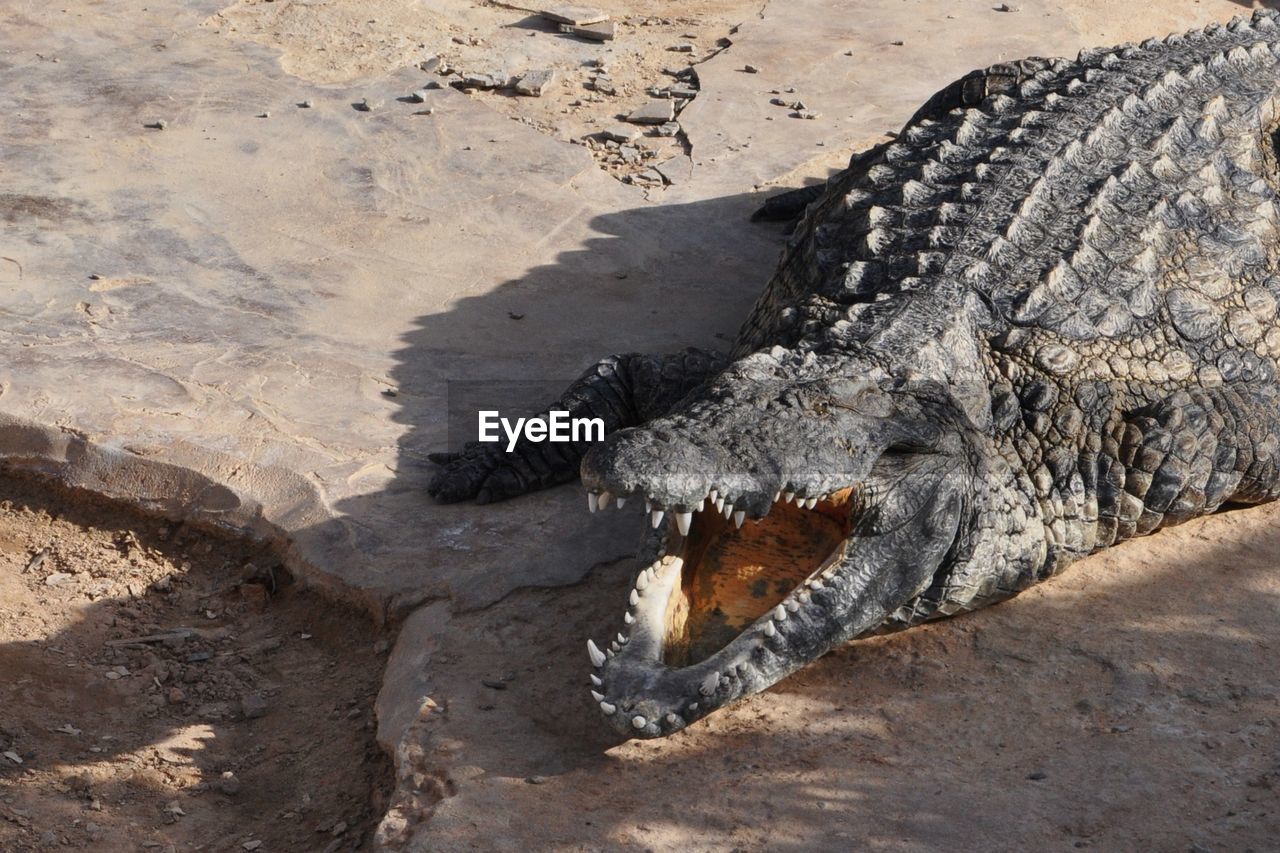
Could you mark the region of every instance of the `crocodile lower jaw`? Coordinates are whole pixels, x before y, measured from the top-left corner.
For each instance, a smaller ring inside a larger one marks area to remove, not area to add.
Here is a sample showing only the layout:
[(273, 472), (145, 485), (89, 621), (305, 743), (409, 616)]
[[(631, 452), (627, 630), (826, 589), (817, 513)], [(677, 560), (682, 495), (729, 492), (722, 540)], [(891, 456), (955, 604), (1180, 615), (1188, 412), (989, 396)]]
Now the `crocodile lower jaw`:
[(812, 607), (811, 592), (830, 580), (845, 555), (858, 504), (855, 489), (849, 488), (811, 499), (781, 494), (763, 518), (746, 520), (714, 497), (688, 513), (670, 513), (658, 558), (638, 573), (629, 595), (621, 631), (602, 648), (589, 640), (592, 697), (612, 725), (624, 734), (641, 737), (667, 735), (743, 694), (764, 688), (766, 676), (751, 661), (761, 646), (785, 654), (789, 643), (805, 639), (795, 635), (807, 608)]

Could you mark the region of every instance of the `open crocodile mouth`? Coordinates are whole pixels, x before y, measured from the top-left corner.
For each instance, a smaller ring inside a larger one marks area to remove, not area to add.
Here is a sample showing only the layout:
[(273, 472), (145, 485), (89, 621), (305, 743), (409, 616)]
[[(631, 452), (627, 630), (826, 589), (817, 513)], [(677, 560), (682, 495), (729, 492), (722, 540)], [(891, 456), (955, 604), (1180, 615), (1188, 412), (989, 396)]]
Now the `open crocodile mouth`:
[[(614, 726), (628, 735), (645, 737), (669, 734), (738, 695), (764, 688), (778, 678), (759, 671), (760, 649), (785, 643), (785, 633), (802, 614), (813, 593), (843, 560), (860, 509), (862, 489), (850, 487), (810, 498), (780, 492), (762, 518), (749, 518), (713, 491), (699, 506), (670, 512), (649, 508), (657, 544), (655, 557), (637, 576), (623, 619), (625, 628), (603, 649), (590, 640), (587, 647), (595, 669), (591, 675), (593, 697)], [(590, 509), (606, 508), (613, 499), (608, 493), (589, 493)]]

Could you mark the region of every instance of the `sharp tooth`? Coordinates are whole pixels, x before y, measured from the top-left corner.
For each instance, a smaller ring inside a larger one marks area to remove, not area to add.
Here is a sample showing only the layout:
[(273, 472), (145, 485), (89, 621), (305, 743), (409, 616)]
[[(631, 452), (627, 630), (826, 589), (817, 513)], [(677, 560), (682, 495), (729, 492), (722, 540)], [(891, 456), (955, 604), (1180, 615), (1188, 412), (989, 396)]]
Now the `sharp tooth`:
[(632, 616), (630, 612), (624, 612), (624, 623), (629, 625), (634, 623), (635, 621), (634, 617)]
[(784, 603), (787, 610), (792, 613), (797, 612), (800, 606), (798, 602), (793, 598), (789, 598)]
[(598, 500), (598, 508), (602, 510), (607, 508), (612, 497), (611, 493), (604, 491), (600, 493)]
[(616, 505), (618, 510), (622, 510), (625, 504), (627, 499), (624, 497), (618, 497), (616, 500)]
[(718, 489), (711, 489), (707, 496), (707, 500), (714, 504), (715, 504), (719, 497)]
[(628, 638), (620, 632), (617, 635), (617, 640), (620, 645), (624, 645), (628, 642)]
[(637, 577), (635, 583), (635, 589), (642, 591), (646, 589), (649, 584), (649, 580), (647, 572), (641, 572)]
[(634, 728), (639, 729), (645, 728), (647, 724), (647, 720), (642, 715), (637, 715), (632, 718), (632, 724)]
[(715, 672), (710, 672), (704, 679), (699, 688), (699, 692), (705, 696), (709, 696), (717, 689), (719, 682), (719, 674)]
[(673, 713), (668, 713), (665, 717), (665, 721), (670, 725), (677, 725), (681, 722), (679, 717)]
[(687, 536), (690, 528), (692, 516), (692, 512), (677, 512), (676, 515), (677, 526), (679, 531), (682, 536)]
[(701, 501), (700, 501), (695, 511), (700, 512), (704, 511), (706, 506), (706, 500), (705, 498)]
[(734, 514), (734, 522), (736, 528), (741, 528), (745, 519), (745, 511), (736, 511)]
[(798, 598), (802, 604), (807, 604), (811, 601), (811, 596), (808, 590), (801, 590), (798, 594)]
[(689, 711), (692, 712), (696, 711), (699, 707), (699, 703), (695, 702), (689, 705)]
[(646, 498), (645, 503), (646, 513), (651, 513), (653, 510), (653, 506), (652, 501)]
[(620, 652), (621, 648), (617, 641), (611, 641), (609, 650), (616, 654), (618, 652)]
[(783, 494), (784, 503), (791, 503), (795, 498), (795, 492), (788, 491)]
[(593, 673), (589, 675), (592, 682), (595, 687), (603, 687), (603, 681)]
[(663, 510), (653, 509), (651, 512), (651, 524), (652, 528), (657, 529), (661, 524), (665, 513)]
[(725, 501), (722, 496), (717, 495), (713, 502), (718, 512), (722, 512), (724, 505)]
[(763, 631), (767, 637), (773, 637), (776, 633), (776, 629), (773, 621), (769, 619), (765, 624)]
[(638, 592), (634, 589), (630, 592), (629, 600), (630, 604), (634, 606), (638, 605), (640, 600)]
[(597, 668), (603, 665), (605, 661), (605, 656), (590, 638), (587, 642), (588, 653), (592, 663)]
[(730, 518), (733, 512), (733, 503), (726, 502), (723, 509), (723, 515), (726, 520)]
[(606, 650), (606, 655), (609, 659), (615, 657), (615, 651), (612, 647)]
[(782, 493), (781, 491), (778, 491), (773, 498), (773, 503), (777, 503), (781, 499)]
[(787, 617), (787, 612), (785, 607), (781, 604), (774, 608), (773, 617), (776, 621), (784, 621)]
[(804, 501), (804, 509), (812, 509), (817, 505), (818, 499), (816, 498), (810, 498)]
[(592, 689), (591, 695), (597, 703), (604, 701), (604, 696), (600, 693)]
[(817, 590), (822, 589), (824, 586), (820, 578), (813, 578), (809, 583), (809, 585), (812, 589)]
[(601, 711), (606, 715), (611, 715), (617, 711), (616, 706), (607, 702), (603, 701), (599, 703)]
[(599, 507), (599, 498), (597, 494), (593, 492), (588, 492), (588, 508), (590, 513), (595, 513)]

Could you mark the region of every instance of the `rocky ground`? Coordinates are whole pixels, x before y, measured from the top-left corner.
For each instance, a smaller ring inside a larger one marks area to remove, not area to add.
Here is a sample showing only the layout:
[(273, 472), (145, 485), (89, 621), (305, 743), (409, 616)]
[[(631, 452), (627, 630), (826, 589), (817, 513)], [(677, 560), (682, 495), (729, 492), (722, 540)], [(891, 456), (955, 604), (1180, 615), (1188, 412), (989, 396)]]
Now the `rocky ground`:
[(373, 701), (388, 643), (365, 618), (297, 588), (273, 557), (252, 546), (123, 510), (86, 495), (0, 477), (0, 850), (15, 851), (91, 848), (105, 850), (336, 851), (360, 848), (384, 807), (391, 779), (389, 758), (374, 743)]

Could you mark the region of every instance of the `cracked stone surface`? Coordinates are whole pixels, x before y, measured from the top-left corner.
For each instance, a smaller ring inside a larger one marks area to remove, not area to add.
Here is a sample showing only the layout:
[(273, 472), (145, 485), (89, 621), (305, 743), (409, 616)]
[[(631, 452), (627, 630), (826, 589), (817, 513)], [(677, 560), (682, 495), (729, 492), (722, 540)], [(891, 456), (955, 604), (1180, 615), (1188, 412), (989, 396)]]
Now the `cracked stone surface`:
[[(860, 146), (896, 128), (926, 96), (968, 69), (1028, 54), (1071, 54), (1083, 46), (1167, 33), (1241, 12), (1229, 0), (1163, 0), (1152, 10), (1105, 3), (1025, 2), (1011, 15), (988, 3), (834, 2), (691, 4), (667, 25), (641, 22), (670, 4), (597, 4), (624, 23), (607, 47), (567, 38), (509, 8), (444, 1), (325, 4), (154, 0), (145, 7), (74, 1), (0, 9), (0, 63), (10, 101), (0, 137), (6, 176), (0, 196), (0, 454), (10, 461), (175, 517), (188, 517), (276, 541), (302, 579), (391, 620), (407, 619), (381, 701), (380, 740), (400, 761), (403, 786), (384, 831), (385, 842), (432, 850), (431, 832), (459, 848), (520, 830), (540, 801), (558, 821), (548, 843), (635, 846), (688, 840), (677, 833), (649, 837), (620, 819), (602, 836), (568, 806), (635, 771), (653, 808), (675, 810), (702, 785), (694, 769), (743, 758), (780, 725), (779, 712), (837, 714), (833, 727), (863, 725), (840, 717), (841, 660), (721, 716), (685, 742), (609, 747), (567, 672), (580, 670), (581, 642), (616, 598), (639, 532), (639, 514), (589, 518), (575, 486), (496, 506), (436, 506), (424, 495), (428, 452), (462, 441), (448, 432), (450, 381), (523, 380), (503, 406), (536, 409), (544, 393), (606, 353), (713, 345), (733, 332), (767, 277), (783, 239), (777, 229), (748, 222), (762, 189), (822, 179)], [(678, 117), (684, 132), (666, 189), (622, 184), (576, 139), (643, 102), (662, 65), (695, 64), (701, 91)], [(561, 68), (551, 95), (463, 94), (415, 65), (439, 53), (476, 71), (495, 55), (513, 66)], [(811, 793), (785, 805), (768, 785), (750, 783), (736, 799), (722, 792), (709, 830), (847, 797), (867, 807), (882, 791)], [(520, 683), (551, 673), (534, 709), (508, 702), (483, 713), (468, 692), (505, 649), (524, 648)], [(459, 627), (488, 608), (562, 600), (587, 610), (563, 625), (564, 606), (519, 614), (471, 661)], [(605, 58), (618, 68), (619, 96), (578, 107), (584, 62)], [(801, 122), (768, 101), (790, 87), (822, 118)], [(484, 740), (486, 730), (511, 734), (535, 760), (512, 762)], [(806, 759), (819, 787), (841, 762), (820, 751)], [(692, 29), (698, 51), (688, 56), (664, 50)], [(690, 785), (664, 785), (654, 768), (677, 768)], [(436, 79), (424, 105), (397, 100)], [(424, 793), (413, 768), (445, 781)], [(765, 845), (783, 838), (762, 830), (741, 842)]]

